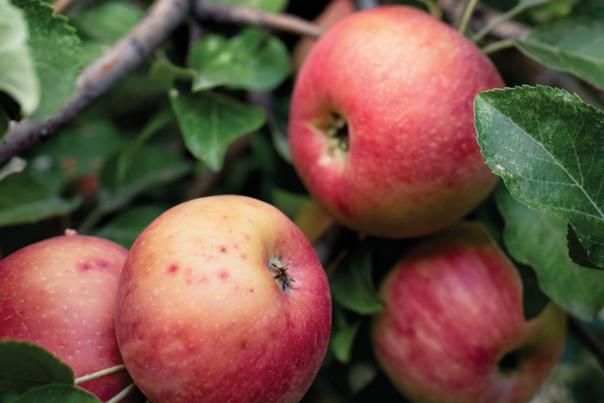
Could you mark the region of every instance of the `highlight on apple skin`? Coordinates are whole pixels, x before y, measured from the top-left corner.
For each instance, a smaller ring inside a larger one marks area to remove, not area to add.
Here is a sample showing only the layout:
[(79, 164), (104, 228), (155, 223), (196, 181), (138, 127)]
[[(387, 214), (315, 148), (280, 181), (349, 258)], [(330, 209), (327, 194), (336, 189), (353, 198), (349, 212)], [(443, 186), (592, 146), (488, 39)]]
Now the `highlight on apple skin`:
[(550, 370), (559, 359), (564, 346), (566, 333), (566, 317), (563, 311), (551, 303), (535, 318), (526, 321), (523, 313), (521, 280), (515, 267), (490, 239), (486, 232), (478, 223), (462, 223), (422, 242), (402, 258), (381, 285), (380, 295), (386, 307), (375, 319), (372, 331), (373, 348), (379, 363), (394, 385), (406, 396), (415, 402), (466, 403), (512, 403), (528, 401), (548, 375)]
[[(120, 274), (128, 251), (116, 243), (96, 237), (69, 234), (48, 239), (25, 247), (0, 260), (0, 340), (10, 339), (27, 341), (38, 344), (52, 352), (74, 369), (74, 375), (78, 377), (122, 364), (114, 329), (115, 302)], [(109, 400), (132, 382), (125, 370), (78, 385), (93, 393), (103, 401)]]
[(398, 238), (426, 235), (454, 223), (480, 203), (491, 190), (496, 181), (481, 157), (474, 129), (472, 104), (476, 93), (504, 85), (493, 64), (476, 46), (449, 26), (416, 8), (400, 6), (385, 6), (348, 15), (325, 33), (311, 50), (297, 77), (290, 110), (289, 137), (295, 167), (312, 196), (343, 224), (355, 230), (374, 236)]
[(276, 208), (257, 200), (241, 196), (213, 196), (183, 203), (167, 211), (148, 226), (135, 241), (127, 260), (119, 288), (116, 328), (120, 349), (127, 367), (137, 385), (154, 403), (237, 402), (295, 402), (300, 400), (312, 382), (322, 362), (328, 344), (331, 322), (331, 297), (326, 276), (311, 246), (297, 227)]

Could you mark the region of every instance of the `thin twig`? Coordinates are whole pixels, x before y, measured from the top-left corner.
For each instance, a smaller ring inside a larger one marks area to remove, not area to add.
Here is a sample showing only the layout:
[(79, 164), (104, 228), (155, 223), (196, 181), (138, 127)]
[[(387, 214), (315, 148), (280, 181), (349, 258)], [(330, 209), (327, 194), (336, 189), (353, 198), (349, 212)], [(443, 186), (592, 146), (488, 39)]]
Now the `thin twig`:
[[(495, 27), (494, 27), (490, 33), (495, 36), (501, 38), (517, 38), (527, 35), (530, 29), (526, 25), (513, 21), (507, 21)], [(493, 10), (481, 5), (478, 8), (478, 13), (481, 18), (476, 18), (471, 21), (470, 24), (474, 29), (479, 29), (486, 25), (490, 25), (493, 21), (501, 16), (501, 13)], [(449, 19), (454, 20), (460, 14), (460, 9), (464, 4), (458, 0), (439, 0), (439, 4)], [(480, 25), (476, 27), (474, 24)]]
[(487, 45), (482, 48), (483, 52), (487, 54), (493, 53), (498, 51), (513, 47), (515, 46), (516, 40), (514, 39), (505, 39), (491, 43)]
[(241, 24), (248, 24), (262, 26), (278, 30), (314, 37), (319, 37), (323, 33), (323, 29), (317, 25), (295, 16), (286, 14), (280, 14), (261, 11), (242, 6), (220, 5), (201, 0), (195, 0), (193, 8), (197, 17), (201, 18), (205, 18), (217, 21)]
[(112, 367), (106, 368), (102, 370), (76, 378), (74, 382), (76, 386), (85, 382), (103, 377), (126, 369), (125, 365), (121, 364)]
[(127, 395), (131, 393), (131, 392), (136, 386), (135, 384), (131, 384), (125, 388), (112, 398), (105, 403), (117, 403), (123, 400)]
[(569, 328), (572, 333), (581, 341), (586, 348), (590, 350), (599, 363), (602, 368), (604, 368), (604, 345), (600, 339), (595, 335), (582, 323), (577, 319), (569, 315)]
[(495, 17), (488, 22), (485, 27), (480, 30), (477, 34), (472, 37), (472, 41), (477, 42), (481, 40), (492, 31), (506, 22), (511, 20), (525, 11), (531, 8), (541, 4), (545, 4), (548, 0), (542, 0), (542, 3), (526, 3), (520, 2), (519, 4), (508, 11)]
[(156, 46), (158, 46), (187, 15), (189, 10), (189, 0), (157, 0), (146, 15), (137, 26), (85, 70), (78, 79), (79, 88), (72, 98), (57, 114), (38, 124), (26, 121), (12, 125), (10, 132), (0, 144), (0, 166), (11, 157), (36, 145), (53, 134), (59, 129), (71, 121), (97, 98), (106, 92), (116, 83), (140, 64)]
[(466, 0), (466, 4), (463, 12), (457, 24), (458, 31), (463, 35), (466, 33), (469, 23), (478, 3), (478, 0)]

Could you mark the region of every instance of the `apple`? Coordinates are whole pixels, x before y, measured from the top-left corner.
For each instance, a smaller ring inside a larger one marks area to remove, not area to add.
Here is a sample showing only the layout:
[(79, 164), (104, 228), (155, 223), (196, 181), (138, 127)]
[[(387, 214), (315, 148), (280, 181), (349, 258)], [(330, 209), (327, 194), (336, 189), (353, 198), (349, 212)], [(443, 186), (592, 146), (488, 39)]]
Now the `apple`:
[(380, 295), (386, 307), (376, 316), (372, 330), (372, 344), (379, 363), (395, 386), (413, 402), (464, 403), (506, 403), (525, 402), (534, 394), (560, 356), (564, 346), (566, 331), (566, 316), (558, 307), (550, 303), (538, 316), (528, 321), (524, 319), (522, 299), (522, 283), (516, 268), (489, 238), (485, 231), (478, 223), (463, 223), (420, 243), (405, 255), (386, 278), (380, 288)]
[(136, 383), (153, 403), (238, 402), (295, 402), (300, 400), (312, 382), (322, 362), (328, 344), (331, 322), (331, 298), (326, 276), (311, 246), (299, 229), (280, 211), (264, 202), (241, 196), (214, 196), (189, 201), (172, 208), (153, 221), (137, 238), (129, 254), (119, 286), (116, 331), (123, 360)]
[[(68, 235), (51, 238), (25, 247), (0, 260), (0, 339), (11, 339), (27, 341), (40, 345), (52, 352), (73, 368), (76, 377), (96, 372), (122, 363), (117, 344), (113, 322), (118, 284), (121, 271), (127, 256), (127, 250), (115, 243), (97, 237), (77, 235), (71, 230)], [(132, 383), (125, 370), (78, 385), (88, 390), (105, 402)]]
[[(331, 0), (322, 12), (314, 21), (316, 25), (322, 28), (329, 28), (344, 17), (351, 14), (357, 10), (352, 0)], [(298, 41), (292, 53), (292, 57), (294, 69), (298, 70), (312, 47), (316, 43), (316, 39), (305, 37)]]
[(452, 224), (478, 205), (491, 190), (496, 180), (481, 157), (473, 123), (473, 99), (480, 91), (504, 85), (492, 63), (477, 47), (450, 27), (416, 8), (400, 6), (384, 6), (353, 14), (341, 20), (323, 35), (310, 52), (296, 79), (290, 110), (289, 133), (291, 151), (295, 167), (312, 196), (342, 224), (360, 232), (380, 237), (399, 238), (425, 235)]

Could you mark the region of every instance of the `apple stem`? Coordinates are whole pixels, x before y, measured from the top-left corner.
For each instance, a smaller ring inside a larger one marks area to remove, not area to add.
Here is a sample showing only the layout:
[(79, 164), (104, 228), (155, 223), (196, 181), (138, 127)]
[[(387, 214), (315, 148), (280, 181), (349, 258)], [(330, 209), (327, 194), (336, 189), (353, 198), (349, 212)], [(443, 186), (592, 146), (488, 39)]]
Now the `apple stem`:
[(535, 2), (520, 2), (515, 6), (508, 11), (498, 16), (494, 19), (471, 38), (474, 43), (478, 42), (491, 32), (506, 22), (514, 18), (523, 12), (529, 9), (549, 2), (549, 0), (543, 0)]
[(78, 385), (85, 382), (103, 377), (125, 369), (125, 365), (122, 364), (107, 368), (102, 370), (76, 378), (74, 384)]
[(466, 4), (462, 13), (459, 21), (457, 25), (459, 32), (464, 36), (468, 26), (468, 25), (473, 13), (475, 10), (479, 0), (466, 0)]
[(134, 383), (132, 383), (121, 391), (116, 395), (107, 401), (105, 402), (108, 403), (116, 403), (120, 401), (128, 395), (136, 386)]

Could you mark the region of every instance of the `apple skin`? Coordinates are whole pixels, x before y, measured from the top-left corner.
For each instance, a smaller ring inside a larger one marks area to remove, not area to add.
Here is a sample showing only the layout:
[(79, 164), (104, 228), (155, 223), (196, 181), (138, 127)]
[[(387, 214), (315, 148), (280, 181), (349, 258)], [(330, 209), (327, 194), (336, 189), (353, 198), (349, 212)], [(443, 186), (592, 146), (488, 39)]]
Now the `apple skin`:
[(482, 227), (473, 223), (462, 223), (420, 244), (406, 254), (384, 281), (380, 289), (380, 295), (386, 307), (374, 320), (372, 332), (372, 344), (379, 363), (395, 386), (414, 402), (465, 403), (506, 403), (525, 402), (533, 395), (560, 357), (564, 346), (566, 333), (566, 317), (563, 311), (551, 303), (536, 317), (528, 321), (524, 320), (522, 300), (522, 283), (515, 267), (490, 239)]
[[(341, 20), (323, 35), (310, 52), (296, 79), (290, 111), (289, 131), (290, 145), (295, 167), (312, 196), (341, 223), (353, 229), (370, 235), (392, 238), (412, 237), (428, 234), (452, 224), (478, 205), (491, 190), (496, 181), (481, 156), (474, 129), (472, 103), (476, 94), (487, 89), (504, 86), (502, 80), (492, 63), (477, 47), (450, 27), (416, 8), (400, 6), (385, 6), (355, 13)], [(337, 132), (335, 115), (342, 117), (347, 124), (346, 145), (329, 130)]]
[[(294, 402), (300, 400), (312, 382), (322, 362), (329, 340), (331, 321), (331, 298), (326, 276), (311, 246), (297, 227), (276, 208), (257, 200), (241, 196), (213, 196), (190, 201), (172, 208), (153, 221), (137, 238), (128, 257), (120, 283), (116, 328), (119, 346), (126, 365), (138, 386), (154, 403), (237, 402)], [(287, 267), (287, 275), (293, 280), (285, 290), (274, 280), (269, 261)]]
[[(0, 261), (0, 339), (11, 339), (28, 341), (40, 345), (52, 352), (72, 367), (77, 377), (122, 364), (114, 329), (115, 299), (121, 271), (127, 256), (127, 250), (113, 242), (96, 237), (71, 234), (56, 237), (32, 244), (13, 253)], [(126, 371), (120, 372), (80, 384), (82, 388), (89, 390), (103, 401), (110, 399), (132, 382)]]
[[(331, 0), (322, 12), (314, 21), (316, 25), (322, 28), (329, 28), (344, 17), (351, 14), (357, 10), (352, 0)], [(316, 43), (316, 39), (308, 37), (304, 37), (298, 41), (292, 53), (292, 59), (294, 68), (296, 71), (299, 69), (311, 48)]]

